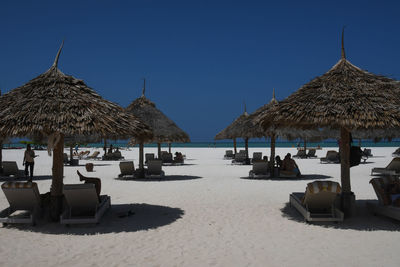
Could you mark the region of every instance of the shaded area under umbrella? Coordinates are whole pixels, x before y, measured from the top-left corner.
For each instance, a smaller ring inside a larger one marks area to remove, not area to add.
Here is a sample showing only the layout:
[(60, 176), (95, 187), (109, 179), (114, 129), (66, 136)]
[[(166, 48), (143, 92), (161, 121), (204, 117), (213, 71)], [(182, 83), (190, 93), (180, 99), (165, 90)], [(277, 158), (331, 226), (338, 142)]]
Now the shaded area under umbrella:
[(50, 69), (22, 86), (12, 90), (0, 97), (0, 136), (13, 137), (21, 137), (33, 135), (42, 135), (48, 137), (48, 146), (53, 149), (52, 185), (50, 190), (52, 199), (50, 211), (53, 219), (58, 220), (61, 209), (63, 178), (63, 153), (65, 136), (102, 136), (124, 138), (136, 136), (142, 139), (151, 138), (151, 129), (133, 115), (127, 113), (119, 106), (109, 101), (105, 100), (81, 80), (65, 74), (58, 69), (58, 61), (62, 48), (62, 44)]

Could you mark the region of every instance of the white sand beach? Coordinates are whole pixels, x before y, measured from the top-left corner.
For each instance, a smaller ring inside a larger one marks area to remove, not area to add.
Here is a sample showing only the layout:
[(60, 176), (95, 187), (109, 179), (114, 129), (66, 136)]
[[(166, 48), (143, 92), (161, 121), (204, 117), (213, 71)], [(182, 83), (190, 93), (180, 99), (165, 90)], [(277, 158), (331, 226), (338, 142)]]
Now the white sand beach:
[[(90, 161), (81, 160), (81, 167), (64, 166), (65, 184), (80, 183), (75, 170), (80, 170), (84, 175), (102, 178), (102, 194), (111, 195), (112, 208), (105, 214), (99, 225), (91, 225), (66, 227), (55, 223), (41, 222), (36, 226), (21, 225), (0, 228), (0, 266), (229, 266), (398, 266), (400, 261), (398, 250), (400, 223), (384, 217), (375, 217), (366, 210), (365, 201), (377, 199), (370, 182), (372, 167), (385, 167), (391, 160), (394, 147), (372, 148), (373, 157), (364, 164), (351, 168), (351, 185), (357, 199), (357, 211), (355, 216), (339, 224), (329, 223), (306, 224), (296, 210), (288, 206), (289, 193), (294, 192), (304, 192), (307, 183), (318, 179), (340, 181), (340, 164), (320, 164), (319, 157), (324, 157), (328, 148), (317, 150), (318, 159), (296, 159), (304, 177), (294, 180), (244, 180), (252, 166), (231, 165), (229, 160), (222, 160), (226, 148), (178, 148), (188, 157), (183, 166), (163, 166), (166, 176), (162, 181), (118, 180), (119, 161), (94, 161), (94, 173), (86, 172), (84, 164)], [(50, 187), (52, 158), (47, 155), (47, 151), (37, 151), (35, 173), (40, 193), (48, 192)], [(3, 161), (16, 161), (22, 169), (23, 150), (3, 150)], [(138, 164), (138, 147), (121, 151), (126, 160), (134, 160), (135, 168)], [(277, 148), (277, 154), (283, 156), (288, 152), (295, 154), (296, 148)], [(270, 148), (250, 148), (250, 154), (259, 151), (269, 156)], [(4, 194), (0, 192), (0, 208), (6, 208), (8, 204)], [(156, 148), (145, 148), (146, 153), (156, 153)], [(130, 210), (134, 213), (120, 218)]]

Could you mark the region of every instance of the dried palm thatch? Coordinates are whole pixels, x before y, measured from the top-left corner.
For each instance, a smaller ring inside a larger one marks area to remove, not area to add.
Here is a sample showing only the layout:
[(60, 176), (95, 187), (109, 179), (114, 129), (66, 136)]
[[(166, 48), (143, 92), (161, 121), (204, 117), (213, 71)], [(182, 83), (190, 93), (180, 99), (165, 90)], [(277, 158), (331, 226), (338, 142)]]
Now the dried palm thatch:
[[(354, 131), (359, 132), (375, 129), (395, 129), (400, 127), (400, 85), (399, 81), (370, 73), (359, 68), (350, 63), (345, 57), (343, 31), (342, 36), (342, 57), (328, 72), (304, 85), (298, 90), (284, 100), (270, 112), (260, 114), (257, 120), (265, 130), (271, 125), (297, 127), (306, 128), (327, 127), (334, 129), (340, 129), (341, 175), (343, 194), (342, 201), (345, 214), (351, 214), (353, 195), (350, 184), (350, 132)], [(383, 134), (378, 131), (374, 133)]]
[(259, 115), (258, 120), (264, 128), (268, 128), (271, 124), (279, 126), (293, 126), (305, 128), (322, 127), (339, 128), (343, 127), (350, 131), (358, 130), (383, 129), (400, 127), (400, 112), (399, 108), (400, 98), (399, 90), (400, 82), (392, 79), (370, 73), (359, 68), (350, 63), (345, 57), (343, 49), (342, 57), (337, 64), (326, 73), (321, 76), (314, 79), (303, 86), (284, 100), (273, 110), (269, 112), (263, 112)]
[(125, 110), (129, 113), (133, 114), (142, 121), (149, 125), (153, 132), (153, 138), (146, 141), (149, 143), (162, 143), (181, 142), (183, 143), (190, 142), (190, 139), (187, 133), (182, 130), (170, 119), (158, 109), (154, 103), (145, 97), (145, 86), (143, 89), (142, 96), (134, 100)]
[(119, 106), (109, 101), (105, 100), (81, 80), (65, 74), (58, 69), (58, 61), (62, 48), (62, 44), (50, 69), (22, 86), (12, 90), (0, 97), (0, 136), (30, 136), (38, 135), (49, 136), (48, 147), (54, 147), (53, 164), (53, 177), (51, 191), (53, 201), (52, 218), (58, 220), (61, 209), (63, 174), (63, 162), (64, 136), (94, 136), (116, 138), (135, 136), (139, 138), (151, 138), (151, 131), (149, 127), (132, 115), (127, 113)]
[(67, 136), (93, 136), (113, 138), (127, 138), (133, 135), (139, 138), (147, 138), (151, 136), (151, 130), (143, 123), (134, 116), (125, 112), (120, 106), (104, 99), (82, 81), (61, 72), (57, 67), (60, 49), (55, 61), (49, 70), (21, 86), (1, 96), (0, 101), (0, 136), (27, 136), (36, 133), (46, 136), (56, 132), (62, 133)]

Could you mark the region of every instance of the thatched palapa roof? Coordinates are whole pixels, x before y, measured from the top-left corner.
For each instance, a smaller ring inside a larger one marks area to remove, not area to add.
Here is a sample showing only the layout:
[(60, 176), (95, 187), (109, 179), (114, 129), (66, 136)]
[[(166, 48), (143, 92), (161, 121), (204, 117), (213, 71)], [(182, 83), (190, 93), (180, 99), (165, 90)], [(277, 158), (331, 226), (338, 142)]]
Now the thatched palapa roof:
[(48, 135), (57, 132), (62, 133), (67, 136), (94, 136), (114, 138), (128, 137), (133, 135), (142, 138), (147, 138), (152, 135), (149, 127), (140, 121), (134, 116), (125, 112), (120, 106), (104, 99), (82, 81), (60, 71), (57, 66), (62, 45), (58, 52), (54, 63), (49, 70), (28, 82), (24, 85), (9, 92), (0, 97), (0, 136), (26, 136), (34, 134)]
[(185, 143), (190, 141), (188, 134), (181, 129), (170, 119), (158, 109), (154, 103), (145, 97), (145, 85), (142, 92), (142, 96), (134, 100), (125, 110), (129, 113), (133, 114), (148, 125), (149, 125), (153, 132), (153, 138), (147, 141), (150, 143), (152, 142), (159, 143), (164, 143), (181, 142)]
[[(320, 127), (329, 127), (335, 129), (343, 127), (350, 131), (361, 131), (375, 129), (396, 128), (400, 126), (400, 93), (399, 95), (400, 82), (392, 79), (370, 73), (355, 66), (346, 59), (342, 42), (342, 58), (328, 72), (316, 78), (304, 85), (298, 90), (282, 101), (279, 104), (273, 111), (267, 112), (263, 112), (259, 115), (257, 120), (264, 128), (268, 128), (271, 124), (283, 126), (296, 126), (305, 128)], [(393, 131), (378, 131), (377, 134), (388, 134), (393, 138)]]
[(237, 118), (229, 125), (224, 129), (217, 134), (214, 139), (217, 140), (227, 139), (244, 138), (251, 138), (253, 137), (253, 133), (247, 131), (248, 127), (253, 125), (250, 125), (248, 119), (249, 115), (246, 110), (246, 106), (245, 106), (243, 114), (242, 114)]

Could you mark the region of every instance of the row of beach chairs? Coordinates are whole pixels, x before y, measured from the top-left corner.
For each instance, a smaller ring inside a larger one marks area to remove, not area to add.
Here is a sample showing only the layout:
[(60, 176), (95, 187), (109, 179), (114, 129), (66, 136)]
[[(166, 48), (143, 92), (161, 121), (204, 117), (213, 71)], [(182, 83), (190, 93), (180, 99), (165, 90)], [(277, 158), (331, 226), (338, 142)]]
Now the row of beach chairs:
[[(145, 178), (161, 178), (165, 176), (165, 174), (163, 170), (162, 169), (162, 161), (157, 159), (147, 160), (147, 169), (145, 169)], [(134, 162), (132, 161), (121, 161), (119, 165), (121, 173), (119, 176), (121, 178), (127, 176), (135, 177), (135, 173)]]
[[(83, 184), (67, 184), (63, 186), (63, 193), (67, 205), (60, 217), (60, 223), (65, 225), (74, 224), (98, 223), (103, 215), (111, 205), (111, 198), (106, 195), (101, 195), (99, 199), (96, 190), (95, 185), (91, 183)], [(35, 225), (42, 214), (42, 198), (38, 189), (37, 183), (33, 182), (4, 182), (1, 187), (10, 206), (0, 212), (0, 222), (4, 225), (17, 223), (21, 223)]]

